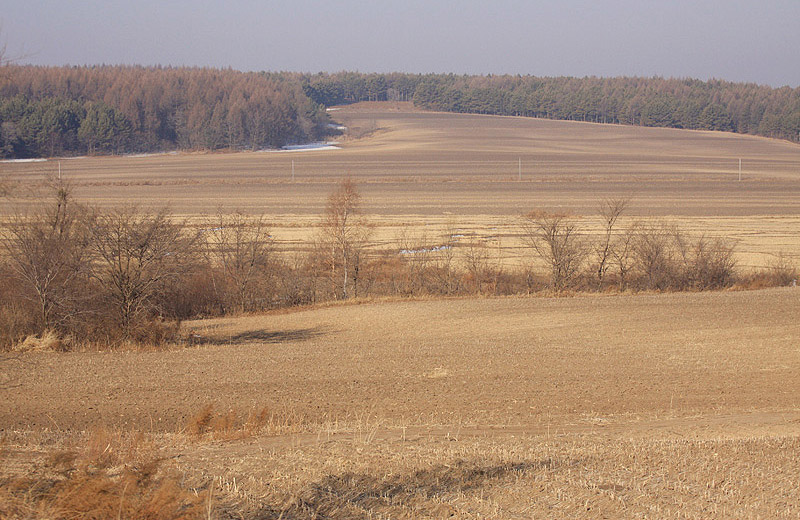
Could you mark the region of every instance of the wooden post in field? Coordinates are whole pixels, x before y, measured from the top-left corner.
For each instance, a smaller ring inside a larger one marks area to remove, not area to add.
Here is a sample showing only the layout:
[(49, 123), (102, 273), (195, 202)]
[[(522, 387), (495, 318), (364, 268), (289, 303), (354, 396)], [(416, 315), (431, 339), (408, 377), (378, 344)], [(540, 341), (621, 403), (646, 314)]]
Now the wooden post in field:
[(739, 173), (738, 177), (739, 183), (742, 179), (742, 161), (740, 157), (739, 160)]
[(62, 177), (61, 166), (61, 161), (59, 161), (58, 164), (58, 179), (60, 182)]
[(294, 160), (292, 160), (291, 163), (291, 179), (293, 183), (295, 180), (295, 175)]

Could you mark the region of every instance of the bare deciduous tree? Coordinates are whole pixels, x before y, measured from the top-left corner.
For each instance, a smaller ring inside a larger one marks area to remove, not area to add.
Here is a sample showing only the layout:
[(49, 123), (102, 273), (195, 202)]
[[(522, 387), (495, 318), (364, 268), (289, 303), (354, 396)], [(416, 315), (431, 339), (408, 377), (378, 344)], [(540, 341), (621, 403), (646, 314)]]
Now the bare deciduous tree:
[(535, 211), (525, 215), (523, 222), (524, 238), (533, 249), (536, 255), (546, 263), (550, 271), (551, 286), (555, 291), (560, 291), (570, 286), (576, 279), (586, 257), (586, 248), (582, 239), (578, 233), (577, 225), (574, 218), (562, 213), (549, 213), (541, 211)]
[(75, 291), (73, 286), (82, 275), (86, 275), (89, 262), (87, 258), (87, 211), (74, 202), (68, 185), (59, 181), (51, 185), (54, 200), (32, 215), (16, 215), (9, 226), (7, 239), (3, 241), (13, 273), (24, 286), (30, 290), (30, 297), (36, 302), (38, 310), (38, 333), (49, 329), (79, 310), (75, 300), (79, 291)]
[(261, 278), (267, 275), (272, 248), (272, 242), (267, 225), (263, 216), (249, 219), (239, 211), (230, 215), (219, 214), (213, 226), (208, 230), (207, 245), (209, 260), (220, 267), (226, 282), (232, 286), (238, 309), (241, 313), (253, 306), (253, 288)]
[(637, 231), (639, 224), (632, 224), (624, 229), (617, 238), (610, 253), (616, 266), (619, 279), (618, 282), (619, 288), (623, 290), (627, 287), (629, 273), (633, 267), (634, 259), (634, 244)]
[(600, 241), (595, 247), (595, 256), (597, 264), (597, 272), (598, 284), (602, 284), (604, 277), (610, 266), (610, 261), (614, 255), (615, 242), (614, 237), (614, 229), (617, 222), (629, 203), (629, 199), (623, 198), (604, 199), (598, 208), (598, 212), (604, 226), (604, 233)]
[(342, 299), (347, 299), (351, 293), (357, 297), (359, 271), (364, 260), (368, 239), (370, 235), (370, 227), (361, 213), (361, 196), (354, 182), (348, 178), (343, 180), (329, 196), (321, 232), (322, 245), (327, 254), (327, 263), (330, 268), (331, 278), (338, 287), (337, 296)]
[(179, 276), (187, 269), (188, 262), (195, 251), (196, 236), (187, 236), (184, 232), (185, 226), (172, 221), (168, 212), (164, 209), (153, 214), (144, 213), (133, 207), (110, 212), (100, 216), (93, 227), (91, 245), (97, 257), (97, 265), (93, 274), (108, 294), (116, 312), (123, 337), (129, 338), (138, 319), (154, 311), (153, 300), (163, 283)]

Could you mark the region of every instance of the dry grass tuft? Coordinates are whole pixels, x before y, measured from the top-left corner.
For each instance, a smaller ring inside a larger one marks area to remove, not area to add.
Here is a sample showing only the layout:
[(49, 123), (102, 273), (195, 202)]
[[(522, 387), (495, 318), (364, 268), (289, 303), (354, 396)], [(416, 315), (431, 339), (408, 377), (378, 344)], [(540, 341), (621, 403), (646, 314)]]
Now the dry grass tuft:
[(40, 335), (29, 335), (24, 340), (13, 347), (13, 351), (19, 352), (46, 351), (52, 351), (63, 352), (69, 350), (69, 343), (59, 336), (57, 332), (48, 329)]
[(226, 440), (241, 439), (260, 434), (287, 434), (300, 432), (306, 423), (304, 416), (293, 412), (283, 413), (272, 411), (266, 407), (259, 409), (251, 409), (247, 414), (242, 414), (233, 409), (224, 412), (216, 413), (214, 404), (207, 404), (196, 414), (190, 417), (182, 431), (191, 437), (219, 440)]
[(204, 407), (195, 415), (188, 420), (185, 430), (189, 435), (198, 436), (202, 435), (207, 432), (208, 429), (214, 416), (214, 408), (213, 404), (209, 404)]
[(90, 433), (83, 448), (79, 450), (57, 450), (49, 454), (42, 465), (26, 476), (12, 475), (0, 478), (0, 518), (16, 519), (37, 518), (70, 519), (74, 518), (179, 519), (207, 518), (213, 505), (209, 491), (192, 490), (181, 486), (179, 475), (162, 466), (163, 460), (157, 447), (145, 441), (143, 435), (137, 432), (125, 433), (102, 428)]

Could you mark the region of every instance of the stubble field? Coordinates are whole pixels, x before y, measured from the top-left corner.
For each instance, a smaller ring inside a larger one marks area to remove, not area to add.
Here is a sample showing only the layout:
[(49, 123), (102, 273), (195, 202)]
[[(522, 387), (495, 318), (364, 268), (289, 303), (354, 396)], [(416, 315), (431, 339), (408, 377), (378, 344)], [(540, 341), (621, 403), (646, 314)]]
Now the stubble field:
[[(52, 450), (65, 448), (58, 432), (90, 431), (98, 425), (145, 432), (188, 481), (205, 490), (212, 481), (220, 498), (257, 517), (369, 517), (601, 517), (796, 517), (800, 485), (796, 468), (800, 430), (799, 290), (784, 289), (696, 294), (589, 296), (556, 299), (524, 298), (384, 302), (187, 323), (197, 346), (172, 351), (28, 354), (5, 360), (6, 378), (1, 392), (6, 471), (42, 471)], [(243, 420), (266, 408), (267, 417), (251, 432)], [(208, 431), (197, 433), (196, 424), (206, 412)]]
[[(234, 510), (251, 517), (459, 518), (665, 518), (798, 517), (800, 500), (800, 289), (791, 288), (703, 293), (491, 298), (369, 302), (185, 323), (188, 345), (157, 351), (4, 354), (0, 384), (0, 427), (3, 433), (1, 476), (53, 472), (53, 452), (84, 449), (87, 430), (141, 431), (153, 452), (181, 475), (181, 483), (219, 498), (210, 515), (222, 517)], [(379, 241), (389, 245), (405, 224), (414, 234), (434, 236), (454, 227), (499, 244), (500, 257), (519, 257), (514, 217), (533, 208), (569, 210), (585, 217), (587, 231), (598, 199), (631, 194), (629, 219), (669, 217), (693, 232), (737, 238), (744, 255), (756, 266), (778, 250), (800, 254), (800, 148), (787, 143), (736, 135), (415, 112), (404, 105), (361, 105), (332, 113), (360, 139), (344, 139), (341, 150), (78, 159), (61, 161), (80, 198), (103, 206), (132, 201), (152, 208), (169, 201), (176, 212), (194, 218), (222, 209), (267, 213), (281, 248), (296, 249), (311, 232), (333, 183), (345, 173), (358, 180)], [(53, 166), (50, 162), (0, 165), (22, 187)], [(744, 180), (737, 181), (738, 157), (744, 160)], [(521, 156), (524, 180), (516, 178)]]
[[(436, 242), (447, 228), (490, 244), (502, 261), (520, 262), (519, 216), (535, 209), (570, 212), (583, 217), (585, 233), (597, 233), (601, 226), (593, 217), (602, 199), (624, 197), (632, 199), (622, 224), (668, 218), (691, 233), (727, 237), (737, 242), (743, 266), (764, 266), (779, 252), (800, 259), (800, 242), (795, 238), (800, 227), (800, 146), (786, 142), (737, 134), (489, 116), (419, 112), (408, 103), (364, 103), (331, 111), (331, 117), (348, 128), (337, 150), (224, 153), (166, 154), (137, 157), (102, 157), (61, 160), (61, 167), (79, 199), (101, 206), (132, 204), (153, 208), (169, 206), (174, 213), (194, 218), (238, 210), (268, 216), (278, 246), (285, 250), (302, 249), (324, 212), (327, 196), (342, 177), (349, 176), (358, 183), (365, 209), (375, 227), (374, 242), (377, 247), (395, 246), (401, 232)], [(27, 186), (59, 171), (57, 161), (0, 165), (3, 176), (18, 184), (17, 194), (24, 198)], [(739, 158), (742, 162), (742, 181), (738, 180)], [(15, 205), (6, 203), (4, 212), (12, 211)]]

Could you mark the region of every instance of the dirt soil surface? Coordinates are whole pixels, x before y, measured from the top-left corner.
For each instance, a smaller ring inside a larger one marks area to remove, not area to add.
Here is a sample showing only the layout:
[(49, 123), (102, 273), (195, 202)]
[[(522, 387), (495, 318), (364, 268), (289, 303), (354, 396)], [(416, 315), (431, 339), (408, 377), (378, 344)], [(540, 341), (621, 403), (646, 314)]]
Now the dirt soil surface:
[(4, 429), (85, 429), (100, 423), (157, 431), (177, 431), (206, 405), (243, 412), (264, 407), (302, 417), (305, 425), (352, 422), (367, 418), (392, 427), (459, 425), (465, 430), (508, 428), (541, 433), (549, 428), (589, 428), (622, 422), (761, 413), (769, 423), (782, 413), (796, 414), (800, 409), (800, 289), (688, 294), (596, 296), (388, 302), (338, 306), (279, 314), (189, 322), (185, 327), (198, 346), (166, 351), (120, 352), (30, 353), (5, 355), (0, 393), (0, 427)]
[[(424, 112), (404, 103), (369, 103), (342, 107), (330, 115), (349, 129), (335, 150), (225, 153), (184, 153), (137, 156), (76, 158), (60, 161), (65, 177), (75, 186), (78, 198), (106, 207), (132, 202), (153, 208), (168, 204), (177, 213), (195, 215), (215, 212), (218, 207), (272, 215), (321, 215), (332, 183), (348, 175), (361, 185), (369, 213), (377, 215), (518, 215), (534, 208), (592, 214), (603, 197), (634, 196), (630, 214), (649, 216), (677, 215), (692, 216), (797, 215), (800, 192), (800, 145), (772, 139), (729, 133), (599, 124), (529, 118)], [(41, 163), (0, 163), (0, 174), (25, 185), (56, 173), (59, 167), (57, 159)], [(739, 159), (742, 159), (742, 181), (738, 180)]]

